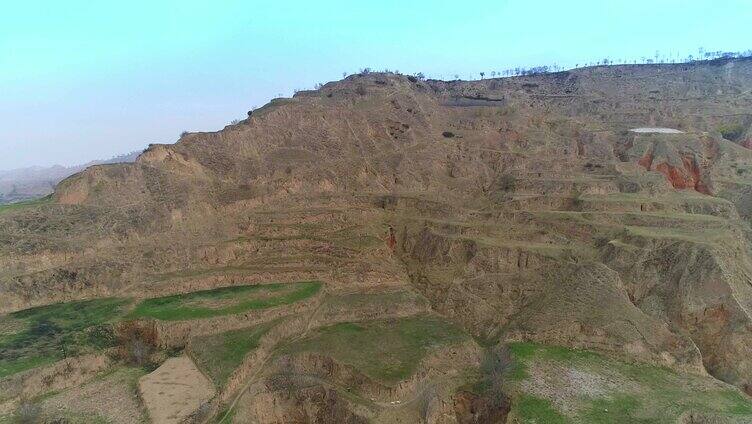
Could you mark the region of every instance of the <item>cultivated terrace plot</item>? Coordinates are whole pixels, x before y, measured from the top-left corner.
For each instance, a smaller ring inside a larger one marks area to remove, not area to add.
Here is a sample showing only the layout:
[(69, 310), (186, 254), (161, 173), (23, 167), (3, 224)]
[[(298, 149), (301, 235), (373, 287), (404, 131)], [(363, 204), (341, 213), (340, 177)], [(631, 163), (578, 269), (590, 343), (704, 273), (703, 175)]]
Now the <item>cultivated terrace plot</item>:
[(3, 213), (13, 211), (19, 211), (29, 207), (32, 207), (47, 204), (51, 202), (51, 196), (46, 196), (40, 199), (24, 201), (14, 203), (6, 204), (0, 204), (0, 213)]
[(270, 322), (243, 329), (227, 331), (219, 334), (197, 337), (192, 340), (190, 346), (190, 355), (202, 371), (210, 377), (212, 381), (220, 389), (234, 370), (241, 364), (248, 353), (257, 347), (261, 338), (272, 328), (280, 322), (280, 319)]
[(319, 282), (303, 282), (299, 283), (225, 287), (204, 291), (144, 300), (134, 306), (131, 299), (110, 298), (62, 303), (22, 310), (0, 318), (0, 378), (66, 358), (84, 354), (115, 346), (117, 342), (113, 328), (119, 321), (141, 319), (180, 320), (200, 319), (233, 314), (285, 305), (306, 299), (316, 294), (323, 285)]
[(87, 301), (63, 303), (29, 309), (13, 313), (0, 319), (0, 378), (64, 358), (91, 352), (95, 350), (113, 346), (115, 342), (109, 325), (121, 317), (129, 301), (122, 299), (98, 299)]
[(289, 304), (309, 298), (318, 292), (322, 285), (320, 282), (303, 282), (286, 284), (271, 284), (228, 287), (157, 298), (144, 300), (129, 314), (129, 318), (154, 318), (166, 321), (200, 319), (241, 313), (247, 311), (264, 309)]
[(307, 352), (314, 352), (330, 356), (340, 362), (353, 367), (376, 381), (390, 385), (395, 384), (413, 375), (422, 359), (431, 352), (441, 347), (461, 343), (469, 340), (469, 336), (459, 328), (443, 319), (431, 316), (417, 316), (401, 319), (343, 323), (321, 328), (304, 338), (280, 349), (281, 354), (293, 354)]

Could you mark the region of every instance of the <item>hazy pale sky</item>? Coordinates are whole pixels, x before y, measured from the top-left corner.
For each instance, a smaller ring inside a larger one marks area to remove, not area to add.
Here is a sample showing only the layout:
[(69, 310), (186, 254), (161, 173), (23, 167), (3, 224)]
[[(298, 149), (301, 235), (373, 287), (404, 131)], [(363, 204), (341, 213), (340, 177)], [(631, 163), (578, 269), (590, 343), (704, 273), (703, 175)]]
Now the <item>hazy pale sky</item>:
[(316, 83), (340, 79), (343, 73), (366, 67), (413, 73), (420, 71), (433, 78), (478, 77), (478, 73), (518, 66), (551, 65), (571, 66), (608, 57), (612, 59), (652, 57), (657, 50), (669, 56), (697, 54), (698, 49), (733, 51), (752, 49), (752, 4), (749, 0), (511, 1), (350, 1), (253, 1), (135, 0), (129, 1), (29, 0), (3, 2), (0, 18), (0, 169), (57, 163), (71, 165), (143, 148), (150, 142), (173, 143), (183, 130), (216, 130), (281, 93), (288, 97), (295, 88), (310, 88)]

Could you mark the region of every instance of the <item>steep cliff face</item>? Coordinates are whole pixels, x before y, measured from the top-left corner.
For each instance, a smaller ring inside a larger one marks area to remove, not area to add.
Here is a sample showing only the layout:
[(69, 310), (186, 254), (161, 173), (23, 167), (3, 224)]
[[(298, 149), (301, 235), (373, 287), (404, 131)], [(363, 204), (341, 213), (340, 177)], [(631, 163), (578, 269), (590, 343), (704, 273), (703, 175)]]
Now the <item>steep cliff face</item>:
[[(432, 310), (458, 323), (472, 335), (491, 344), (513, 340), (565, 345), (712, 376), (742, 387), (752, 384), (752, 291), (749, 235), (752, 199), (752, 154), (742, 141), (725, 139), (721, 128), (732, 117), (752, 111), (752, 60), (734, 60), (687, 65), (597, 67), (547, 75), (465, 82), (422, 81), (394, 74), (355, 75), (288, 99), (276, 99), (246, 120), (215, 133), (187, 133), (175, 145), (153, 145), (133, 164), (95, 166), (60, 183), (51, 202), (27, 209), (0, 212), (0, 310), (9, 311), (32, 305), (88, 296), (168, 294), (242, 282), (320, 280), (333, 292), (408, 286), (428, 299)], [(312, 389), (292, 397), (268, 387), (265, 396), (279, 406), (268, 410), (250, 402), (244, 407), (257, 416), (293, 417), (291, 410), (304, 410), (313, 422), (332, 413), (344, 421), (361, 422), (329, 389)], [(682, 129), (682, 134), (639, 134), (628, 130), (648, 125)]]
[[(750, 246), (741, 235), (724, 234), (723, 238), (701, 233), (697, 238), (652, 240), (632, 235), (617, 239), (625, 243), (612, 242), (604, 252), (605, 262), (632, 282), (631, 296), (637, 305), (648, 313), (664, 320), (691, 337), (701, 353), (706, 370), (718, 378), (745, 386), (749, 384), (748, 376), (750, 364), (747, 360), (751, 352), (752, 342), (749, 324), (752, 289), (749, 278), (751, 268), (746, 254)], [(624, 249), (624, 246), (638, 245), (642, 248), (638, 251)], [(739, 229), (725, 230), (731, 232)]]

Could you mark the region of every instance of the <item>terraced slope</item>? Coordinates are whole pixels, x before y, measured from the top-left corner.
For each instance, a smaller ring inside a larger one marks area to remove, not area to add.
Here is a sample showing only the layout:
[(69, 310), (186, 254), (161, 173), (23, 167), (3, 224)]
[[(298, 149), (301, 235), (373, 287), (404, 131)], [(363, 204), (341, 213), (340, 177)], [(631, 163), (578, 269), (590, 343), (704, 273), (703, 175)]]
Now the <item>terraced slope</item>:
[[(151, 366), (184, 351), (215, 386), (215, 396), (195, 409), (191, 419), (227, 422), (649, 422), (749, 422), (752, 387), (752, 227), (752, 139), (752, 61), (744, 59), (689, 64), (597, 67), (545, 75), (475, 81), (426, 81), (395, 74), (355, 75), (288, 99), (276, 99), (243, 121), (214, 133), (187, 133), (174, 145), (153, 145), (133, 164), (95, 166), (62, 182), (49, 201), (0, 210), (0, 308), (10, 323), (18, 310), (40, 305), (93, 298), (134, 298), (141, 304), (123, 313), (132, 337), (148, 339)], [(82, 378), (105, 369), (134, 366), (117, 356), (100, 367), (77, 371), (75, 359), (15, 373), (0, 382), (26, 387), (0, 400), (0, 415), (17, 407), (22, 396), (39, 396), (62, 385), (58, 370), (69, 367)], [(629, 131), (652, 127), (676, 129), (657, 133)], [(128, 340), (131, 349), (145, 340)]]

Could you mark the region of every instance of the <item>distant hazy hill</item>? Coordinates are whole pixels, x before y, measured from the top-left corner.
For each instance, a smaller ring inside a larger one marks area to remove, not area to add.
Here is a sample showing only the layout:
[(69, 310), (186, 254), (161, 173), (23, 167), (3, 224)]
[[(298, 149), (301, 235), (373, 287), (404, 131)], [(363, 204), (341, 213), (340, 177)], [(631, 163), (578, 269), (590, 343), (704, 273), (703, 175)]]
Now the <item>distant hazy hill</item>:
[(0, 204), (12, 203), (42, 197), (52, 193), (55, 185), (62, 180), (93, 165), (115, 163), (133, 162), (141, 152), (135, 151), (105, 160), (95, 160), (85, 164), (68, 167), (57, 165), (46, 167), (35, 166), (10, 170), (0, 170)]

